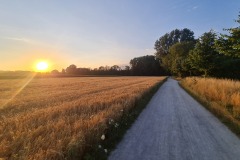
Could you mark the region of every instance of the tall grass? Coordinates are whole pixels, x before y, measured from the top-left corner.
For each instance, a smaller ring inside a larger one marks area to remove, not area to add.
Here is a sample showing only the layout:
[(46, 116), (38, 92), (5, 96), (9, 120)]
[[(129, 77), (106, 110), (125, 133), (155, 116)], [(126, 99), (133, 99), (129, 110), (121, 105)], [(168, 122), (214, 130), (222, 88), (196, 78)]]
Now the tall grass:
[[(108, 127), (110, 121), (119, 119), (123, 113), (128, 112), (142, 96), (147, 91), (154, 86), (160, 81), (164, 79), (163, 77), (122, 77), (86, 78), (50, 78), (34, 79), (26, 85), (27, 79), (23, 80), (16, 79), (6, 80), (0, 80), (0, 146), (0, 158), (11, 159), (71, 159), (75, 157), (81, 158), (88, 147), (100, 141), (102, 136)], [(23, 84), (27, 87), (22, 88)]]
[(232, 129), (237, 132), (240, 136), (240, 81), (229, 80), (225, 79), (205, 78), (190, 77), (183, 79), (181, 82), (182, 86), (188, 90), (196, 96), (204, 103), (205, 103), (210, 110), (215, 114), (225, 123)]

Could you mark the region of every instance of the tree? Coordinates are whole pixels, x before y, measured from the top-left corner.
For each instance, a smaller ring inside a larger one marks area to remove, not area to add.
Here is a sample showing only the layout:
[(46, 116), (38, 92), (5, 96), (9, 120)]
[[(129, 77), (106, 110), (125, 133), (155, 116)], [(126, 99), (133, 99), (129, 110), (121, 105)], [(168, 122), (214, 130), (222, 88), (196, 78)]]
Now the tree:
[(161, 73), (161, 69), (160, 67), (159, 60), (154, 57), (156, 56), (148, 55), (147, 56), (137, 57), (131, 60), (130, 62), (132, 73), (135, 75), (143, 75), (147, 76), (152, 75), (160, 75), (164, 73)]
[(192, 50), (194, 47), (195, 43), (192, 41), (189, 42), (185, 41), (186, 42), (178, 43), (175, 44), (169, 48), (169, 54), (168, 56), (171, 74), (172, 72), (173, 74), (181, 77), (184, 76), (191, 75), (190, 66), (188, 61), (187, 60), (188, 55), (190, 50)]
[[(215, 46), (218, 51), (223, 54), (228, 56), (240, 58), (240, 26), (239, 26), (235, 28), (225, 29), (223, 29), (229, 32), (229, 35), (223, 34), (222, 33), (217, 41), (216, 39), (216, 43)], [(235, 21), (239, 24), (240, 24), (240, 15), (238, 15), (238, 20)]]
[(216, 67), (215, 58), (220, 54), (215, 50), (214, 45), (214, 43), (216, 39), (216, 33), (211, 30), (209, 32), (205, 32), (198, 40), (195, 47), (190, 53), (188, 57), (189, 58), (190, 66), (193, 68), (191, 69), (195, 69), (200, 72), (204, 74), (204, 76), (207, 76), (211, 74), (211, 71), (215, 69)]
[(98, 70), (103, 71), (105, 70), (105, 67), (104, 66), (100, 66)]
[(66, 73), (69, 74), (76, 74), (77, 72), (77, 66), (73, 64), (71, 65), (70, 66), (66, 68)]
[(120, 71), (122, 69), (117, 65), (113, 65), (110, 69), (110, 70), (115, 71)]
[(64, 74), (66, 73), (65, 68), (64, 70), (63, 68), (61, 73)]
[(155, 42), (155, 47), (153, 48), (157, 51), (156, 52), (155, 54), (157, 58), (161, 58), (163, 56), (167, 55), (169, 52), (169, 48), (173, 45), (177, 43), (180, 43), (186, 41), (195, 41), (194, 36), (194, 32), (186, 28), (185, 28), (182, 30), (176, 29), (172, 31), (169, 33), (167, 33), (161, 37)]
[(130, 66), (125, 66), (125, 70), (128, 71), (130, 70)]
[(52, 70), (51, 73), (52, 74), (56, 75), (60, 73), (59, 71), (55, 69), (56, 70)]

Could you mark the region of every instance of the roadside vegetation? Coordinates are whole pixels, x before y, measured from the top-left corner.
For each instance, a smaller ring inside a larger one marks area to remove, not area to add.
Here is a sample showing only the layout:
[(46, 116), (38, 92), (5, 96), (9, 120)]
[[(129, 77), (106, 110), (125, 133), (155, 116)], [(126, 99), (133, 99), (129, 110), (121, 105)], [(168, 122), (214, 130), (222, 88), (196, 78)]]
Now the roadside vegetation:
[(188, 77), (181, 80), (180, 84), (191, 94), (197, 99), (222, 121), (224, 123), (237, 134), (240, 135), (240, 81), (229, 80), (225, 79), (206, 78)]
[(109, 154), (109, 143), (103, 143), (106, 141), (115, 141), (116, 138), (112, 138), (119, 132), (115, 130), (128, 121), (120, 121), (124, 118), (134, 115), (134, 107), (151, 92), (166, 78), (164, 77), (97, 77), (67, 78), (36, 78), (31, 80), (32, 76), (25, 79), (0, 79), (0, 95), (1, 99), (0, 104), (0, 158), (6, 159), (80, 159), (84, 157), (87, 159), (92, 157), (86, 152), (98, 149), (101, 154)]
[(240, 45), (239, 41), (240, 31), (240, 14), (236, 22), (238, 27), (226, 29), (223, 29), (229, 33), (227, 34), (218, 34), (213, 30), (203, 33), (199, 38), (195, 39), (194, 32), (187, 28), (183, 29), (176, 29), (160, 37), (155, 43), (155, 56), (159, 59), (161, 63), (161, 67), (170, 75), (182, 77), (195, 76), (214, 77), (219, 78), (240, 79)]

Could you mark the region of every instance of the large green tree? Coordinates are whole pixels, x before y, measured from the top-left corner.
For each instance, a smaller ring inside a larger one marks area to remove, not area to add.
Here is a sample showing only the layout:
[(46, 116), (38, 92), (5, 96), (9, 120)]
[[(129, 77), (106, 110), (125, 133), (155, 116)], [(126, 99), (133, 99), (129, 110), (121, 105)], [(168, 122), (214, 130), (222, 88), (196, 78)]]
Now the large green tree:
[(169, 52), (169, 48), (173, 45), (177, 43), (180, 43), (186, 41), (194, 41), (194, 32), (189, 29), (185, 28), (181, 30), (177, 29), (174, 30), (169, 33), (167, 33), (158, 39), (155, 43), (155, 47), (156, 53), (155, 54), (157, 58), (161, 58), (163, 56), (167, 55)]
[(215, 48), (216, 46), (216, 48), (219, 52), (224, 54), (228, 56), (240, 58), (240, 15), (238, 15), (238, 20), (235, 21), (239, 24), (239, 26), (235, 28), (225, 29), (223, 29), (229, 32), (228, 36), (227, 34), (221, 34), (221, 35), (218, 40), (216, 40)]
[(167, 56), (171, 63), (169, 64), (170, 70), (173, 75), (176, 75), (181, 77), (184, 76), (191, 75), (191, 72), (189, 63), (187, 58), (189, 53), (189, 51), (193, 49), (195, 44), (193, 41), (188, 42), (186, 41), (187, 42), (177, 43), (175, 44), (169, 48), (169, 53)]
[(198, 40), (195, 47), (190, 53), (188, 57), (191, 68), (203, 73), (204, 76), (209, 76), (214, 69), (216, 68), (216, 64), (215, 61), (217, 56), (219, 56), (219, 54), (214, 47), (214, 43), (217, 37), (216, 33), (211, 30), (212, 31), (206, 32), (198, 39)]

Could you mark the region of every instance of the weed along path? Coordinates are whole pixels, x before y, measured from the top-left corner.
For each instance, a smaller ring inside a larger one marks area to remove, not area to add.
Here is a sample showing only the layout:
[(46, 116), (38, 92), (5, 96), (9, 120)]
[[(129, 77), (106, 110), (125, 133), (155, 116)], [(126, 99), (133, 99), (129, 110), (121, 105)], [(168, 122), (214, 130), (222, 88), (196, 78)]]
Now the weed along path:
[(108, 160), (194, 160), (240, 160), (240, 139), (236, 136), (224, 125), (216, 118), (204, 108), (182, 89), (175, 80), (169, 78), (161, 87), (154, 96), (133, 125), (127, 132), (122, 141), (110, 155)]

